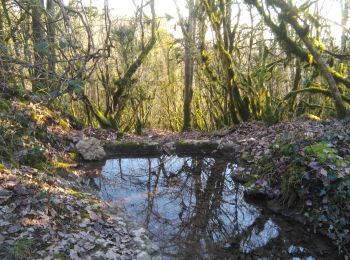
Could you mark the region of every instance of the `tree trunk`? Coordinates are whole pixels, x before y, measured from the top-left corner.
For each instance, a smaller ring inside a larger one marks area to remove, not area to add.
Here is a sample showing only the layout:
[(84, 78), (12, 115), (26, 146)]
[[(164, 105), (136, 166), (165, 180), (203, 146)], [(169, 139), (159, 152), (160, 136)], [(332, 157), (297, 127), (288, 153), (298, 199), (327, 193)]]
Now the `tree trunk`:
[(183, 122), (183, 131), (189, 130), (191, 127), (191, 105), (193, 93), (193, 87), (194, 65), (194, 60), (192, 52), (193, 46), (195, 42), (196, 24), (196, 16), (197, 18), (196, 12), (197, 4), (192, 0), (188, 2), (189, 9), (189, 13), (187, 27), (183, 24), (181, 26), (183, 31), (185, 43), (184, 62), (184, 74), (185, 72), (184, 81), (185, 81), (184, 88), (184, 98), (183, 111), (184, 115)]
[(44, 33), (42, 21), (42, 11), (44, 7), (43, 0), (31, 0), (32, 22), (32, 37), (34, 52), (34, 79), (32, 83), (32, 92), (36, 92), (43, 88), (43, 85), (45, 77), (44, 61), (40, 44), (43, 44), (44, 40)]
[(122, 97), (126, 90), (131, 87), (134, 83), (133, 77), (138, 69), (142, 64), (150, 52), (153, 48), (156, 42), (156, 18), (154, 4), (154, 0), (150, 0), (150, 4), (152, 16), (151, 23), (151, 37), (146, 45), (136, 59), (128, 68), (124, 76), (115, 82), (117, 89), (113, 94), (112, 98), (113, 102), (113, 107), (116, 111), (113, 114), (113, 124), (116, 124), (119, 120), (120, 115), (124, 108), (125, 104), (121, 100)]
[[(4, 23), (3, 18), (4, 17), (2, 8), (0, 5), (0, 41), (1, 45), (5, 43), (4, 27)], [(6, 83), (6, 71), (8, 71), (8, 67), (3, 61), (3, 59), (0, 59), (0, 82)], [(8, 56), (7, 49), (8, 48), (4, 48), (4, 52), (5, 56)]]
[(191, 47), (186, 42), (185, 51), (185, 57), (184, 61), (185, 65), (184, 69), (185, 71), (185, 78), (184, 95), (184, 99), (183, 110), (184, 114), (183, 125), (183, 131), (189, 130), (191, 127), (191, 104), (193, 92), (192, 85), (193, 87), (193, 61), (191, 51)]
[(49, 78), (51, 78), (55, 76), (56, 72), (56, 56), (54, 44), (55, 44), (55, 33), (54, 8), (54, 1), (52, 0), (47, 0), (46, 4), (47, 12), (47, 38), (48, 42), (50, 45), (50, 51), (48, 59), (48, 70)]
[[(296, 59), (295, 66), (295, 73), (293, 82), (292, 91), (297, 91), (299, 88), (301, 77), (301, 67), (300, 60), (298, 59)], [(296, 96), (292, 96), (289, 102), (289, 112), (291, 112), (291, 114), (294, 112), (296, 104)]]
[(342, 27), (341, 46), (341, 53), (344, 54), (346, 53), (347, 45), (347, 38), (346, 34), (347, 30), (347, 24), (349, 17), (349, 9), (350, 7), (349, 0), (343, 0), (341, 1), (342, 11), (342, 18), (341, 23)]

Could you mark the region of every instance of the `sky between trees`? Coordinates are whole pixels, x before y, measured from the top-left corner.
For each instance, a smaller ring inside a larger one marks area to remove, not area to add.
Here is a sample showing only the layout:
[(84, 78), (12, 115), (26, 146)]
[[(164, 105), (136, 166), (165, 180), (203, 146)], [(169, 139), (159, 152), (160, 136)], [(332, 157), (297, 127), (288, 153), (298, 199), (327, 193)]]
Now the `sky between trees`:
[[(175, 18), (174, 20), (168, 21), (167, 26), (168, 30), (176, 37), (181, 37), (182, 33), (180, 28), (174, 29), (176, 22), (179, 19), (174, 2), (176, 1), (180, 9), (182, 16), (187, 17), (186, 0), (155, 0), (155, 9), (157, 16), (162, 17), (169, 15)], [(142, 0), (83, 0), (83, 4), (87, 6), (95, 6), (99, 8), (99, 9), (103, 9), (105, 1), (107, 1), (113, 15), (117, 17), (133, 17), (135, 13), (136, 8)], [(323, 16), (331, 21), (329, 22), (333, 24), (331, 32), (333, 37), (340, 41), (341, 31), (340, 22), (341, 24), (341, 8), (340, 1), (334, 0), (318, 0), (319, 4), (320, 12)], [(241, 16), (241, 22), (245, 22), (249, 23), (249, 16), (247, 12), (244, 12)], [(297, 3), (303, 3), (303, 0), (292, 1)], [(65, 0), (66, 4), (70, 0)], [(234, 9), (232, 13), (235, 13)]]

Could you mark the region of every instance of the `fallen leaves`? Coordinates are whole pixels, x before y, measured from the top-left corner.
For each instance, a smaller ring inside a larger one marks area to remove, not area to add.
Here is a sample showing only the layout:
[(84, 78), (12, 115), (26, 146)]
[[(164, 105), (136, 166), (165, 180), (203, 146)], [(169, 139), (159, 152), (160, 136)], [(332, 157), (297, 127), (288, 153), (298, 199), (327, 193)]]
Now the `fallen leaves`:
[(1, 187), (0, 188), (0, 205), (1, 205), (7, 201), (7, 200), (11, 198), (13, 193), (10, 191)]
[(12, 225), (8, 228), (7, 232), (10, 234), (16, 233), (22, 230), (22, 229), (21, 225), (17, 224), (16, 225)]
[(0, 175), (0, 256), (6, 254), (7, 247), (15, 247), (17, 242), (23, 239), (35, 239), (41, 242), (31, 247), (31, 255), (36, 258), (51, 259), (54, 255), (62, 254), (71, 259), (94, 259), (98, 258), (107, 259), (133, 259), (141, 250), (137, 250), (139, 238), (135, 240), (132, 232), (127, 229), (124, 219), (102, 211), (101, 206), (92, 200), (86, 198), (71, 188), (85, 190), (77, 183), (66, 180), (57, 176), (53, 177), (47, 177), (30, 167), (26, 166)]

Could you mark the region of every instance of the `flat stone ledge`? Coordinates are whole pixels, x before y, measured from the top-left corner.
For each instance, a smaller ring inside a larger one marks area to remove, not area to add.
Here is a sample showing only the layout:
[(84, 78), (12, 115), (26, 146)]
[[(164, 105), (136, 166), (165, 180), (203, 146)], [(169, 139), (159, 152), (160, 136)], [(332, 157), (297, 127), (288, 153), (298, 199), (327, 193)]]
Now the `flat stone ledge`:
[(143, 143), (139, 142), (121, 141), (119, 142), (106, 142), (103, 146), (108, 156), (122, 155), (125, 156), (131, 155), (138, 156), (157, 156), (162, 154), (162, 150), (160, 144), (156, 142), (147, 142)]
[(139, 142), (129, 141), (109, 142), (105, 142), (103, 145), (104, 149), (107, 153), (107, 157), (118, 156), (142, 156), (146, 157), (159, 156), (163, 154), (183, 156), (200, 155), (209, 155), (216, 156), (231, 155), (236, 153), (239, 149), (239, 145), (232, 142), (224, 142), (220, 140), (197, 140), (185, 139), (161, 144), (157, 142)]

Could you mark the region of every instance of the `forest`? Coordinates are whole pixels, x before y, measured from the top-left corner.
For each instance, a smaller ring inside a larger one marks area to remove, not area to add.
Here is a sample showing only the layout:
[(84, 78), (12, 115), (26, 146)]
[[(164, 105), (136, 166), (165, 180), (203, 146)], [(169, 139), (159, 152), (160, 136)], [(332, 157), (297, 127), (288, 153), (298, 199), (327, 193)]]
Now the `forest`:
[[(321, 16), (325, 7), (318, 1), (305, 1), (296, 6), (289, 1), (192, 1), (188, 1), (182, 14), (178, 6), (178, 17), (157, 17), (153, 1), (142, 1), (135, 5), (134, 16), (123, 18), (111, 16), (107, 0), (102, 10), (79, 1), (71, 1), (66, 5), (61, 1), (53, 1), (3, 1), (1, 7), (1, 82), (8, 92), (20, 92), (30, 91), (39, 100), (68, 114), (81, 125), (115, 129), (122, 132), (129, 131), (142, 132), (142, 128), (147, 127), (179, 131), (192, 128), (207, 131), (218, 129), (254, 119), (271, 124), (309, 113), (319, 117), (335, 116), (342, 119), (348, 115), (350, 81), (347, 77), (348, 53), (348, 5), (346, 0), (327, 4), (333, 10), (341, 10), (341, 21), (337, 23)], [(167, 23), (175, 19), (177, 29), (183, 33), (177, 39), (167, 28)], [(336, 39), (331, 32), (335, 30), (339, 32)]]
[[(0, 0), (0, 259), (163, 259), (237, 259), (241, 257), (264, 258), (332, 259), (350, 256), (350, 74), (350, 0), (93, 0)], [(145, 211), (119, 204), (120, 196), (145, 189), (147, 185)], [(176, 226), (169, 228), (172, 221), (160, 208), (179, 199)], [(122, 176), (123, 187), (114, 186), (105, 180), (115, 170)], [(226, 189), (234, 185), (235, 201), (228, 210)], [(126, 221), (128, 215), (135, 215), (135, 222), (147, 231), (141, 232)], [(265, 228), (270, 230), (266, 243), (257, 245), (254, 237), (263, 236)], [(239, 218), (243, 213), (255, 220), (249, 225)], [(111, 192), (128, 186), (133, 187), (122, 195)], [(164, 225), (165, 235), (157, 229), (158, 225)], [(148, 215), (141, 221), (137, 219), (147, 211)], [(296, 227), (301, 224), (305, 227), (305, 233)]]

